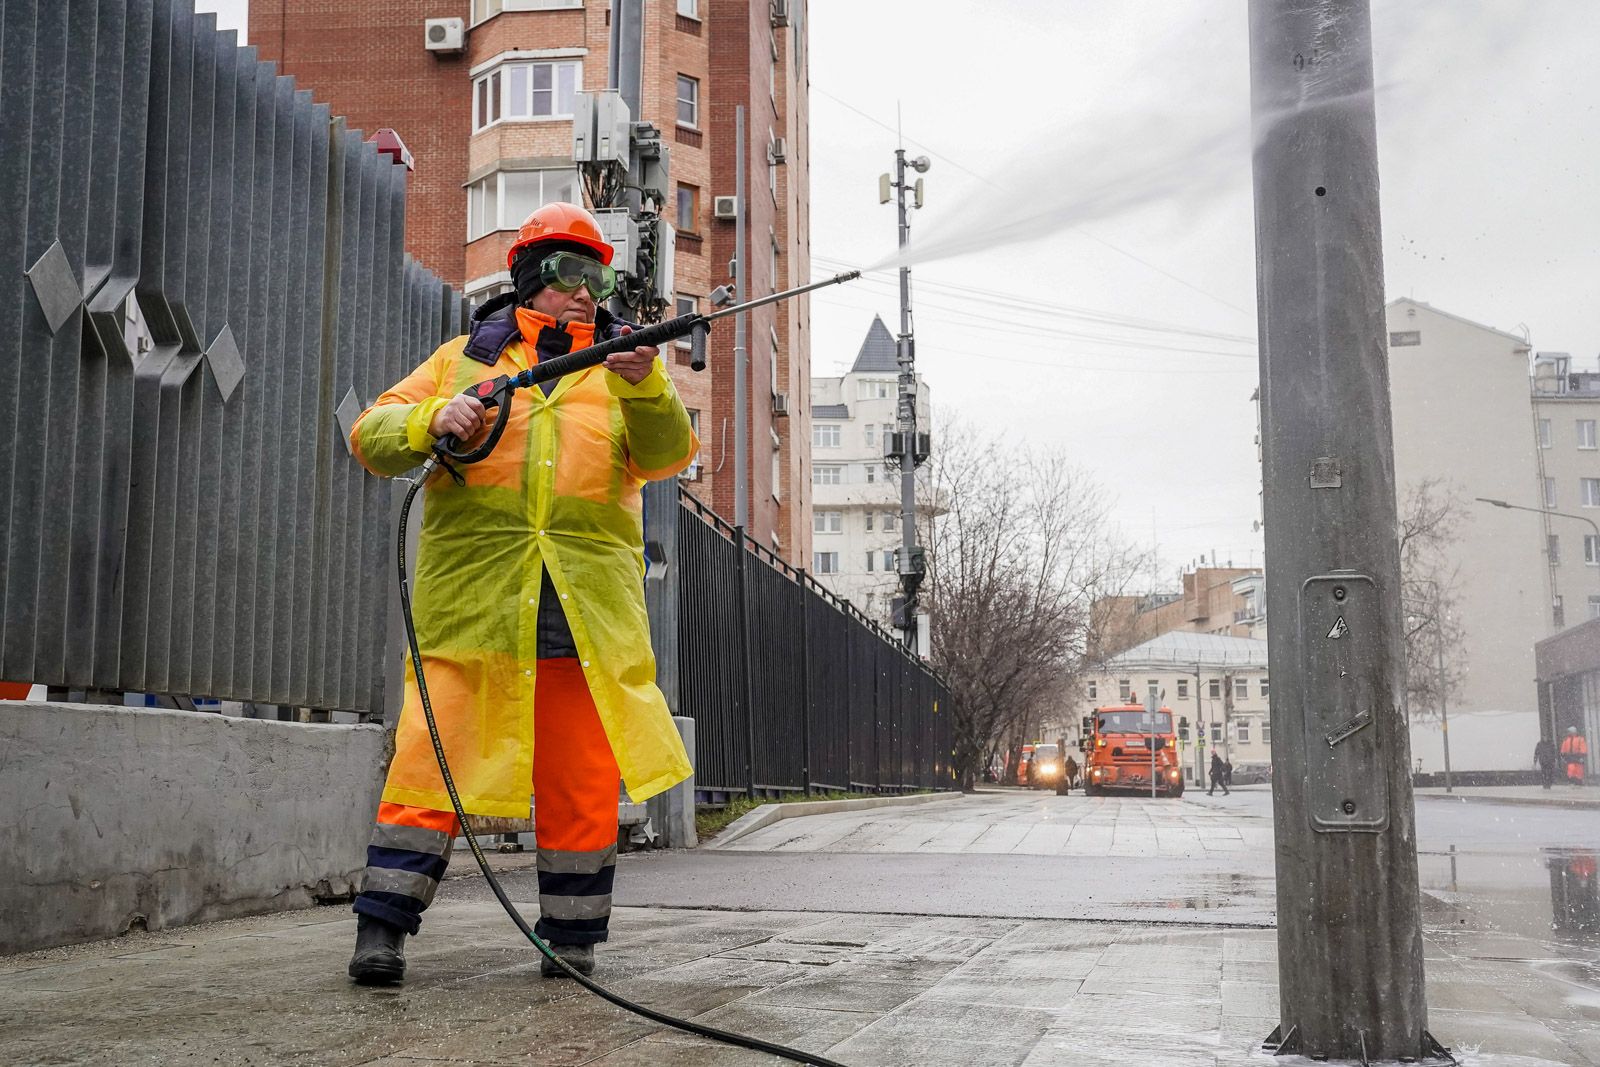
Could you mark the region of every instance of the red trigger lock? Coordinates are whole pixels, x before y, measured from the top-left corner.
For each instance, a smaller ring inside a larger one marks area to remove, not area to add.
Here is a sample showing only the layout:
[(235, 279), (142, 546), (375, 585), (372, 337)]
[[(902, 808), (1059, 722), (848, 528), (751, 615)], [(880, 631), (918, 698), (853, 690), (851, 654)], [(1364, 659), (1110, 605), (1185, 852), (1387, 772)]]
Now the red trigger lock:
[(487, 397), (492, 393), (494, 386), (492, 381), (484, 381), (476, 388), (476, 392), (479, 397)]

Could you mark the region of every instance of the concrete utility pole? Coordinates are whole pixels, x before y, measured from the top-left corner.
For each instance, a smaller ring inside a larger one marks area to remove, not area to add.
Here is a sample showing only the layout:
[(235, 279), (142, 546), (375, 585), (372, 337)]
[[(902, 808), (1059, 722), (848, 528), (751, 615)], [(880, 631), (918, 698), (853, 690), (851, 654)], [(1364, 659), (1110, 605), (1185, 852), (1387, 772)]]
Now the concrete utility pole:
[(1442, 1054), (1427, 1032), (1414, 811), (1404, 713), (1400, 577), (1382, 275), (1369, 0), (1251, 0), (1249, 7), (1262, 399), (1265, 522), (1274, 721), (1273, 772), (1281, 1023), (1267, 1043), (1277, 1053), (1359, 1061)]
[[(896, 618), (907, 646), (916, 649), (918, 632), (917, 613), (918, 591), (926, 571), (923, 553), (917, 542), (915, 502), (915, 475), (917, 466), (926, 458), (926, 450), (919, 446), (916, 378), (910, 290), (910, 267), (903, 265), (899, 271), (900, 305), (900, 331), (897, 338), (898, 387), (896, 433), (886, 447), (886, 458), (899, 465), (901, 485), (901, 547), (897, 555), (897, 568), (901, 583), (901, 605)], [(931, 162), (924, 156), (908, 161), (903, 147), (897, 148), (893, 185), (896, 191), (898, 222), (898, 247), (903, 251), (909, 243), (908, 189), (913, 191), (915, 207), (921, 208), (922, 181), (907, 182), (907, 167), (921, 174), (928, 170)]]

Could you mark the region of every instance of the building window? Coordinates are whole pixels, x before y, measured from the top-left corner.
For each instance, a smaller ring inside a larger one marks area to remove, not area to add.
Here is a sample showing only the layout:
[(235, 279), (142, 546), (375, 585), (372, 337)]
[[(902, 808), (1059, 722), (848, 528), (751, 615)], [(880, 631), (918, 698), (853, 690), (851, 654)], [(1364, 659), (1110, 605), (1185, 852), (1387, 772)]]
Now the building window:
[(814, 533), (842, 533), (842, 526), (843, 512), (835, 510), (814, 511)]
[(1578, 449), (1593, 450), (1597, 449), (1596, 426), (1596, 419), (1581, 419), (1576, 422)]
[(891, 573), (897, 571), (896, 562), (896, 550), (892, 549), (885, 549), (882, 553), (882, 560), (883, 570), (887, 573)]
[(676, 5), (677, 14), (688, 18), (699, 19), (699, 0), (677, 0)]
[(1185, 700), (1188, 696), (1188, 679), (1178, 679), (1176, 683), (1176, 689), (1177, 697)]
[(1127, 703), (1131, 698), (1131, 682), (1127, 679), (1119, 679), (1118, 683), (1119, 699), (1122, 703)]
[(1263, 719), (1261, 722), (1261, 740), (1263, 744), (1271, 744), (1271, 724), (1270, 719)]
[(576, 173), (569, 170), (498, 171), (468, 186), (468, 240), (472, 241), (498, 230), (517, 228), (533, 212), (546, 204), (558, 201), (577, 202), (580, 195)]
[(1551, 534), (1547, 536), (1547, 555), (1549, 563), (1552, 567), (1561, 563), (1559, 535)]
[(858, 381), (858, 399), (886, 399), (890, 397), (893, 383), (887, 380), (868, 380), (864, 379)]
[(470, 305), (475, 309), (495, 297), (513, 291), (513, 285), (507, 280), (490, 284), (483, 288), (475, 290), (467, 294), (467, 299)]
[(885, 512), (883, 516), (883, 528), (885, 532), (896, 532), (898, 527), (898, 514), (894, 512)]
[(1561, 629), (1565, 628), (1565, 624), (1564, 601), (1562, 596), (1558, 595), (1553, 598), (1552, 609), (1552, 623), (1555, 629)]
[(1248, 679), (1244, 677), (1235, 677), (1233, 680), (1234, 694), (1235, 700), (1248, 700)]
[(827, 552), (813, 552), (813, 572), (819, 574), (834, 574), (839, 572), (839, 554), (836, 550)]
[(868, 510), (864, 515), (864, 529), (868, 532), (872, 532), (874, 529), (875, 512)]
[(1581, 478), (1581, 486), (1582, 506), (1586, 508), (1600, 507), (1600, 478)]
[(865, 479), (867, 484), (874, 484), (877, 480), (877, 474), (878, 468), (876, 464), (865, 464)]
[(1241, 719), (1236, 721), (1236, 741), (1241, 744), (1247, 744), (1251, 742), (1250, 731), (1250, 721), (1246, 719)]
[(1270, 680), (1266, 677), (1262, 677), (1259, 681), (1259, 686), (1260, 696), (1263, 701), (1269, 699), (1270, 693)]
[(875, 554), (873, 550), (868, 550), (866, 553), (866, 571), (871, 574), (874, 570), (875, 558)]
[(771, 435), (771, 458), (770, 475), (771, 495), (774, 500), (781, 500), (782, 478), (781, 440), (775, 430), (768, 430)]
[(1211, 724), (1211, 740), (1214, 745), (1219, 745), (1224, 741), (1223, 731), (1224, 729), (1221, 723), (1215, 722)]
[(573, 114), (576, 91), (582, 80), (580, 61), (560, 61), (556, 62), (505, 63), (475, 80), (473, 100), (473, 130), (479, 131), (501, 121), (568, 118)]
[(1592, 620), (1600, 617), (1600, 596), (1590, 595), (1588, 599), (1589, 618)]
[(813, 485), (840, 485), (842, 481), (841, 476), (843, 469), (841, 465), (833, 464), (813, 464)]
[(1543, 485), (1544, 507), (1547, 509), (1553, 509), (1557, 507), (1557, 500), (1555, 479), (1547, 477), (1543, 479)]
[(1600, 566), (1600, 538), (1593, 534), (1585, 534), (1584, 539), (1584, 548), (1585, 564), (1592, 566)]
[(813, 447), (820, 448), (839, 448), (841, 441), (840, 425), (832, 423), (813, 423)]
[(1090, 680), (1087, 684), (1087, 698), (1090, 700), (1098, 700), (1098, 687), (1096, 681)]
[(471, 24), (475, 25), (503, 11), (523, 11), (578, 8), (582, 8), (582, 0), (471, 0)]
[(698, 79), (681, 74), (677, 75), (677, 125), (698, 129), (699, 105), (699, 91), (700, 85)]
[(1552, 426), (1551, 419), (1547, 418), (1542, 418), (1538, 420), (1538, 431), (1539, 447), (1543, 449), (1547, 449), (1551, 448), (1553, 443), (1552, 436)]
[(699, 234), (699, 199), (700, 189), (696, 186), (679, 182), (677, 186), (677, 198), (676, 205), (678, 230), (688, 234)]
[[(675, 314), (680, 317), (686, 315), (693, 314), (697, 311), (698, 303), (696, 297), (679, 294), (675, 296)], [(692, 341), (686, 336), (674, 342), (677, 348), (687, 351), (692, 348)], [(684, 362), (688, 362), (687, 358), (679, 356), (679, 359)]]
[(866, 446), (870, 448), (875, 446), (876, 442), (875, 437), (875, 424), (867, 423), (864, 428)]
[(1216, 700), (1221, 699), (1221, 681), (1218, 679), (1211, 679), (1208, 683), (1208, 695), (1211, 699)]

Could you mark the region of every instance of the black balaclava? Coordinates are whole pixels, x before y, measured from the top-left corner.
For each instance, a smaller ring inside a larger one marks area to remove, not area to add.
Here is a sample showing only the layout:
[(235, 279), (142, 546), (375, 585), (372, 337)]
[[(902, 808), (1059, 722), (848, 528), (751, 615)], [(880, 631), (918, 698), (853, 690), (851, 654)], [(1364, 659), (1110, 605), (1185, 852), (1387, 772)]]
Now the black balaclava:
[(527, 305), (544, 286), (540, 279), (540, 267), (545, 259), (558, 252), (571, 252), (593, 259), (599, 259), (595, 249), (577, 242), (550, 240), (531, 244), (519, 251), (511, 266), (512, 282), (520, 303)]

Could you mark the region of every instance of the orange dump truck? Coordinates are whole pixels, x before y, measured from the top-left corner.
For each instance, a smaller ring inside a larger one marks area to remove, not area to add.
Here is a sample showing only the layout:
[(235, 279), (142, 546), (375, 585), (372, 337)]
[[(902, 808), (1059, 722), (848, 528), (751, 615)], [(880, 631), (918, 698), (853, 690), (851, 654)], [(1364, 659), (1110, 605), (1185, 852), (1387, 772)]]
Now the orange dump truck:
[(1084, 718), (1082, 746), (1086, 757), (1083, 773), (1086, 794), (1092, 796), (1116, 792), (1151, 795), (1153, 777), (1156, 795), (1179, 798), (1185, 789), (1171, 710), (1163, 707), (1153, 713), (1139, 705), (1127, 704), (1096, 708), (1093, 715)]

